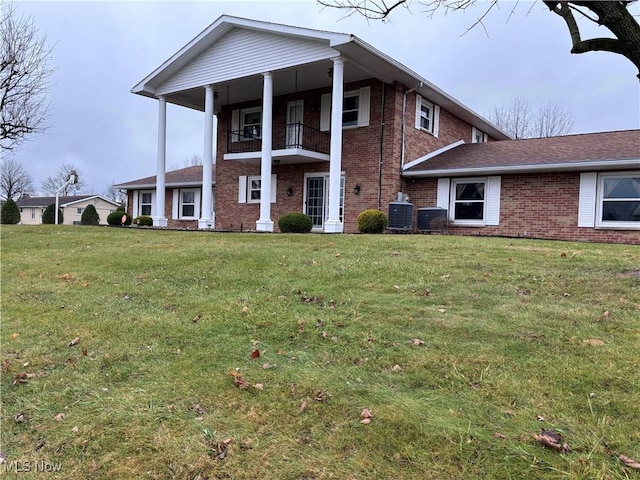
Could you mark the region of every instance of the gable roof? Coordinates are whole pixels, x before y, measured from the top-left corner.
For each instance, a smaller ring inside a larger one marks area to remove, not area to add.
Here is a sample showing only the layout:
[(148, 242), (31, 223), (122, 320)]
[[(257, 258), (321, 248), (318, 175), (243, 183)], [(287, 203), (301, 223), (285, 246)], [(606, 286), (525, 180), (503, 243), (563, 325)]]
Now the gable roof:
[[(333, 58), (340, 56), (349, 61), (345, 70), (345, 82), (368, 78), (376, 78), (388, 84), (397, 82), (413, 90), (497, 139), (511, 138), (493, 124), (424, 78), (354, 35), (285, 25), (231, 16), (223, 15), (132, 88), (130, 92), (152, 98), (165, 97), (168, 102), (204, 111), (204, 86), (210, 84), (218, 87), (216, 105), (235, 103), (251, 100), (257, 79), (264, 72), (281, 73), (296, 71), (295, 79), (297, 91), (330, 86), (327, 70)], [(291, 79), (274, 82), (274, 96), (288, 92), (277, 89), (292, 88)], [(176, 80), (186, 69), (190, 69), (192, 76), (188, 79)], [(274, 38), (286, 39), (288, 43), (270, 42)], [(239, 31), (253, 35), (240, 38)], [(238, 42), (232, 44), (230, 38), (235, 35)], [(248, 49), (238, 56), (238, 48)], [(196, 63), (206, 55), (206, 62)], [(247, 59), (244, 63), (238, 57)]]
[[(202, 186), (203, 165), (197, 165), (176, 170), (165, 173), (165, 187), (179, 187)], [(147, 177), (131, 181), (113, 185), (114, 188), (130, 190), (144, 188), (156, 188), (156, 175)], [(213, 185), (215, 185), (215, 167), (214, 165), (212, 175)]]
[[(60, 196), (58, 199), (59, 207), (63, 208), (74, 204), (93, 199), (100, 199), (115, 206), (119, 206), (119, 203), (98, 195), (78, 195), (74, 196)], [(23, 197), (17, 200), (16, 203), (19, 207), (46, 207), (56, 202), (56, 196), (29, 197)]]
[(498, 141), (493, 142), (457, 145), (437, 155), (428, 155), (407, 164), (402, 174), (406, 177), (427, 177), (471, 175), (478, 174), (521, 173), (541, 171), (576, 171), (633, 168), (640, 168), (640, 130), (627, 130), (530, 139)]

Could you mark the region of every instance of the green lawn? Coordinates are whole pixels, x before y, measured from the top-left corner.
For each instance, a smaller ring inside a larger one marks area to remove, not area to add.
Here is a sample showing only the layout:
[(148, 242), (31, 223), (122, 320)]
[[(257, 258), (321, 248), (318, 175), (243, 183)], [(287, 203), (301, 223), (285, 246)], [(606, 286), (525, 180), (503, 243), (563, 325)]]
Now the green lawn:
[[(1, 226), (2, 451), (7, 458), (0, 473), (28, 468), (19, 478), (110, 479), (541, 479), (640, 479), (640, 471), (624, 466), (620, 454), (640, 461), (640, 246), (415, 235), (332, 235), (226, 234), (121, 228)], [(563, 453), (542, 446), (532, 437), (544, 428), (560, 433), (572, 451)], [(364, 409), (371, 411), (370, 423), (362, 423)]]

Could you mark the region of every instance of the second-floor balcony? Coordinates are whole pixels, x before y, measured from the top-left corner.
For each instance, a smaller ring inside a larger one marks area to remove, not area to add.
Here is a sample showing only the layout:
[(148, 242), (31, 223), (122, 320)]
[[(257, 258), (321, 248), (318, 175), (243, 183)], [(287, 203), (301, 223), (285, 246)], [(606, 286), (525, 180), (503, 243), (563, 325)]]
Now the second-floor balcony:
[[(272, 146), (272, 158), (279, 163), (305, 163), (323, 161), (329, 161), (330, 145), (330, 136), (328, 132), (324, 132), (298, 122), (293, 124), (273, 125)], [(259, 162), (261, 157), (262, 141), (262, 129), (260, 125), (250, 125), (240, 130), (230, 131), (227, 138), (227, 148), (223, 159), (231, 160)]]

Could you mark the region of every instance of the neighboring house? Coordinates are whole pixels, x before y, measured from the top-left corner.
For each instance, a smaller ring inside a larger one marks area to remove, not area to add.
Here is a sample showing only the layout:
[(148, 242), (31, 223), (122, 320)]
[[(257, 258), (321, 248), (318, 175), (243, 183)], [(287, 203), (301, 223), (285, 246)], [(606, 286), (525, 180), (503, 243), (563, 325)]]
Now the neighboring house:
[[(163, 214), (166, 220), (166, 225), (175, 228), (198, 228), (198, 221), (201, 217), (203, 210), (203, 196), (202, 189), (203, 167), (199, 165), (168, 172), (165, 175), (165, 206)], [(140, 215), (154, 215), (154, 209), (157, 204), (156, 197), (156, 190), (157, 176), (152, 176), (114, 185), (114, 188), (125, 190), (127, 194), (127, 212), (134, 218)], [(215, 220), (215, 178), (212, 168), (209, 198), (210, 202), (210, 224), (201, 228), (213, 228)]]
[[(83, 211), (90, 203), (94, 206), (99, 216), (101, 225), (107, 225), (107, 216), (116, 209), (120, 205), (118, 203), (97, 195), (78, 195), (76, 196), (60, 196), (58, 200), (59, 208), (63, 214), (63, 223), (69, 225), (80, 224)], [(21, 213), (21, 219), (20, 223), (26, 225), (37, 225), (42, 224), (42, 216), (46, 207), (57, 202), (55, 196), (49, 197), (31, 197), (25, 196), (16, 201)]]
[[(640, 194), (636, 191), (640, 176), (640, 132), (619, 132), (624, 148), (615, 140), (606, 142), (595, 158), (581, 146), (609, 134), (577, 135), (578, 140), (546, 139), (517, 141), (422, 77), (353, 35), (299, 28), (223, 15), (133, 88), (131, 92), (158, 100), (158, 137), (157, 174), (146, 187), (155, 226), (167, 226), (175, 219), (175, 191), (165, 170), (167, 102), (203, 112), (203, 157), (205, 165), (198, 185), (211, 185), (215, 167), (216, 216), (213, 212), (213, 190), (202, 189), (202, 205), (211, 205), (211, 210), (202, 208), (197, 223), (199, 229), (276, 231), (278, 218), (288, 212), (301, 211), (311, 216), (314, 231), (331, 233), (356, 232), (356, 216), (365, 209), (389, 210), (399, 198), (408, 195), (413, 204), (412, 229), (416, 228), (419, 208), (445, 206), (452, 233), (519, 236), (640, 243), (640, 219), (636, 216), (603, 220), (602, 211), (617, 217), (623, 208), (612, 208), (612, 201), (625, 203), (630, 211), (640, 205)], [(613, 180), (618, 180), (630, 197), (608, 198)], [(553, 182), (565, 193), (559, 206), (548, 192)], [(517, 211), (522, 220), (511, 218), (519, 205), (527, 205), (527, 212)], [(540, 153), (523, 156), (532, 147)], [(564, 157), (552, 152), (570, 150)]]

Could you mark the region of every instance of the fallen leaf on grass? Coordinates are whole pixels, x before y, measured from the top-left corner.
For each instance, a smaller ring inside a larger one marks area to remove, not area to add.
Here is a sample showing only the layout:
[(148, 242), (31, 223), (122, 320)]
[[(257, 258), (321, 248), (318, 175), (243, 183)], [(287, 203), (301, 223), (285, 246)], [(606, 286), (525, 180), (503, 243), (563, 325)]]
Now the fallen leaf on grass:
[(391, 368), (392, 373), (393, 372), (398, 372), (402, 371), (402, 368), (397, 364), (395, 365)]
[(308, 406), (308, 402), (306, 401), (307, 400), (303, 401), (299, 409), (299, 413), (304, 413), (306, 410)]
[(71, 431), (73, 432), (71, 433), (77, 433), (79, 432), (79, 428), (78, 426), (74, 426)]
[(444, 308), (440, 308), (437, 310), (441, 313), (445, 313), (446, 311), (446, 309)]
[(245, 380), (244, 379), (241, 373), (240, 373), (236, 371), (234, 371), (230, 372), (230, 374), (233, 378), (234, 385), (240, 389), (246, 389), (250, 387), (250, 383)]
[(608, 318), (611, 316), (611, 312), (608, 310), (607, 310), (603, 313), (603, 317)]
[(195, 316), (192, 320), (193, 323), (197, 323), (198, 322), (202, 319), (202, 315), (199, 314)]
[(80, 337), (76, 337), (67, 345), (70, 347), (74, 346), (78, 344), (80, 340)]
[(314, 397), (314, 400), (320, 402), (324, 402), (322, 401), (326, 400), (327, 396), (326, 392), (322, 391), (318, 391)]
[(19, 414), (14, 415), (14, 419), (16, 422), (17, 423), (23, 423), (27, 421), (28, 419), (28, 418), (23, 412), (17, 413)]
[(598, 339), (585, 339), (584, 341), (583, 339), (583, 343), (593, 346), (600, 346), (604, 345), (604, 342), (602, 340)]
[(204, 415), (206, 412), (201, 406), (200, 404), (196, 404), (193, 408), (195, 412), (199, 415)]
[(58, 422), (63, 420), (65, 416), (65, 414), (63, 413), (58, 413), (58, 414), (54, 416), (54, 420), (58, 421)]
[(506, 436), (503, 434), (498, 432), (494, 432), (493, 435), (494, 438), (501, 439), (501, 440), (506, 439)]
[(373, 416), (370, 410), (365, 408), (361, 413), (360, 415), (361, 419), (360, 423), (365, 424), (370, 424)]
[(567, 443), (562, 443), (562, 437), (560, 433), (549, 430), (542, 429), (541, 435), (533, 435), (533, 438), (539, 443), (545, 447), (553, 449), (562, 453), (567, 453), (571, 451)]
[(255, 359), (260, 357), (260, 353), (258, 349), (254, 349), (256, 350), (253, 350), (250, 356), (250, 358)]
[(636, 469), (640, 469), (640, 462), (634, 460), (624, 455), (620, 455), (619, 458), (624, 464), (630, 468)]
[(31, 373), (21, 372), (14, 377), (13, 385), (26, 383), (31, 379), (37, 376), (35, 375), (37, 374)]
[(68, 281), (72, 279), (72, 276), (70, 274), (66, 273), (60, 277), (62, 279), (60, 280)]
[(255, 388), (262, 391), (263, 389), (264, 391), (264, 385), (261, 383), (257, 383), (253, 385), (254, 387)]
[(249, 312), (249, 308), (246, 306), (245, 305), (242, 309), (242, 313), (244, 314), (248, 314)]
[(424, 344), (425, 342), (417, 338), (415, 338), (411, 340), (411, 343), (416, 346), (419, 346)]
[(213, 456), (218, 459), (223, 460), (227, 456), (229, 447), (233, 442), (232, 438), (228, 438), (224, 440), (216, 443), (213, 449)]
[(10, 338), (13, 339), (17, 338), (20, 334), (18, 333), (14, 333), (12, 334), (11, 334)]

